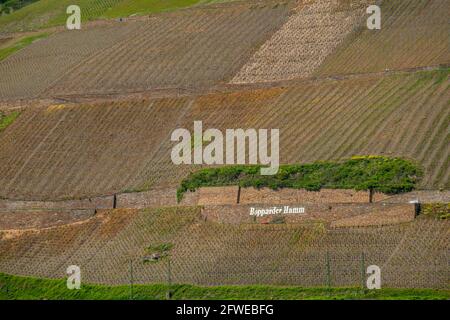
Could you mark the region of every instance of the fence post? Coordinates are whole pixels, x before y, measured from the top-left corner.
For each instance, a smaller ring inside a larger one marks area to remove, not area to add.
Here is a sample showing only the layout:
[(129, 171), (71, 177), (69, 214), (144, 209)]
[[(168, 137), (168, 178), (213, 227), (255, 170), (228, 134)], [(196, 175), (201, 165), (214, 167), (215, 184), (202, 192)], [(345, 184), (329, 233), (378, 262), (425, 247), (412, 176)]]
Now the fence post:
[(129, 267), (131, 268), (129, 268), (130, 274), (130, 300), (133, 300), (133, 281), (134, 283), (133, 274), (133, 262), (131, 258), (130, 259), (129, 263), (130, 263)]
[(369, 190), (369, 203), (373, 203), (373, 200), (374, 192), (373, 188), (370, 187)]
[(361, 255), (361, 284), (363, 291), (365, 288), (365, 254), (362, 250)]
[(327, 287), (330, 288), (331, 288), (331, 273), (330, 260), (329, 253), (327, 250), (326, 255), (326, 268), (327, 280), (326, 278), (327, 283)]
[(169, 300), (170, 300), (172, 295), (171, 286), (172, 281), (171, 276), (171, 270), (170, 255), (168, 255), (167, 258), (167, 274), (168, 290), (166, 294), (166, 299)]
[(239, 184), (238, 188), (237, 199), (237, 204), (241, 203), (240, 202), (241, 191), (241, 187)]
[(415, 212), (415, 216), (418, 216), (421, 212), (421, 203), (417, 201), (417, 202), (414, 203)]

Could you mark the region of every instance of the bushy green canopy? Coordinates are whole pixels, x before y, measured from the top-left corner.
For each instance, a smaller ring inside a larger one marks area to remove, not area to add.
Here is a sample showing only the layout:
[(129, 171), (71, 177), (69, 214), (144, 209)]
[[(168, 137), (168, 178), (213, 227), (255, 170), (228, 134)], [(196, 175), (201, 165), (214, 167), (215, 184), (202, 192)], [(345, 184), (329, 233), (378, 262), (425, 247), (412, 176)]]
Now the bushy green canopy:
[(272, 189), (289, 188), (304, 189), (317, 191), (323, 188), (367, 190), (371, 189), (390, 194), (412, 191), (422, 175), (422, 170), (413, 162), (400, 158), (394, 158), (378, 156), (362, 156), (336, 162), (329, 161), (306, 164), (282, 165), (276, 175), (268, 176), (260, 175), (260, 165), (238, 165), (213, 168), (206, 168), (190, 174), (181, 184), (177, 191), (178, 200), (182, 199), (183, 194), (187, 191), (192, 191), (205, 186), (223, 186), (238, 185), (242, 187), (253, 187), (258, 188), (267, 187)]

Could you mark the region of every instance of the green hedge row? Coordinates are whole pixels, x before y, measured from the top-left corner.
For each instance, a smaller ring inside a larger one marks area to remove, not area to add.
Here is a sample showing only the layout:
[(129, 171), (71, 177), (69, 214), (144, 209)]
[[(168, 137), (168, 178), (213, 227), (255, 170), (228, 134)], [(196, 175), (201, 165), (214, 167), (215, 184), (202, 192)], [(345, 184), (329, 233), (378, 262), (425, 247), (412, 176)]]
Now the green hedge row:
[(259, 188), (266, 187), (276, 190), (282, 188), (306, 189), (312, 191), (317, 191), (322, 188), (367, 190), (371, 189), (389, 194), (393, 194), (411, 191), (422, 176), (422, 170), (418, 165), (406, 159), (377, 156), (362, 156), (336, 162), (318, 162), (307, 164), (282, 165), (276, 175), (268, 176), (260, 175), (260, 165), (240, 165), (205, 168), (191, 174), (183, 180), (177, 191), (177, 198), (180, 202), (184, 193), (188, 191), (194, 191), (200, 187), (211, 186), (223, 186), (238, 185), (242, 187), (252, 187)]

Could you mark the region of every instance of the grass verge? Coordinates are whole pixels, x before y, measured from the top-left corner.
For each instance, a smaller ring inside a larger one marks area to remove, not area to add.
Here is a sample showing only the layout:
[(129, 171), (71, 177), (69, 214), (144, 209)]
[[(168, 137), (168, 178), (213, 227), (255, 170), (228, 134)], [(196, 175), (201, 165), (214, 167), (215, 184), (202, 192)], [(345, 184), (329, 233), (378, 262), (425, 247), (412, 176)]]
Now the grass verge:
[(427, 204), (422, 204), (422, 214), (428, 217), (432, 217), (441, 220), (450, 219), (450, 203), (431, 203)]
[(4, 60), (5, 59), (9, 56), (22, 49), (29, 45), (35, 41), (46, 37), (48, 36), (48, 33), (43, 33), (41, 34), (35, 35), (22, 38), (10, 46), (0, 49), (0, 61)]
[(5, 115), (0, 112), (0, 132), (7, 128), (10, 124), (14, 122), (14, 121), (20, 114), (20, 112), (18, 111), (14, 111), (7, 115)]
[(277, 300), (330, 299), (334, 300), (351, 299), (383, 299), (416, 300), (441, 300), (450, 299), (450, 290), (416, 289), (397, 289), (363, 290), (359, 288), (306, 288), (291, 286), (287, 287), (279, 286), (256, 285), (240, 286), (214, 286), (208, 287), (189, 285), (174, 285), (170, 286), (162, 284), (134, 285), (132, 290), (129, 285), (117, 286), (111, 286), (83, 284), (79, 290), (71, 290), (67, 289), (65, 280), (36, 278), (11, 275), (0, 273), (0, 300), (34, 300), (38, 299), (61, 300), (71, 299), (86, 300), (106, 300), (110, 299), (119, 300), (133, 299), (138, 300), (164, 300), (170, 288), (172, 299), (180, 300), (189, 299), (201, 299), (212, 300), (217, 299), (231, 300), (235, 299), (250, 300), (256, 299), (267, 300)]
[(9, 32), (28, 31), (57, 26), (64, 26), (68, 16), (66, 10), (69, 5), (75, 4), (79, 6), (81, 10), (81, 16), (82, 22), (90, 21), (104, 18), (109, 19), (139, 15), (151, 14), (170, 11), (200, 5), (207, 5), (212, 3), (230, 1), (232, 0), (79, 0), (74, 3), (72, 0), (47, 0), (43, 1), (36, 1), (17, 10), (12, 13), (0, 17), (0, 31)]

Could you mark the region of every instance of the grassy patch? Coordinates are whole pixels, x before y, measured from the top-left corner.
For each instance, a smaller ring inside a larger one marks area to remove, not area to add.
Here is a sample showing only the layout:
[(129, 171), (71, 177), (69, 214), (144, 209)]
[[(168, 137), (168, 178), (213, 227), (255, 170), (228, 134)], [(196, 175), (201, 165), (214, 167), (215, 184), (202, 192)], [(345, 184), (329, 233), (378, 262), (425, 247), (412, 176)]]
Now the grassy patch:
[(357, 288), (305, 288), (293, 286), (286, 287), (280, 286), (255, 285), (243, 286), (214, 286), (208, 287), (189, 285), (173, 285), (159, 284), (137, 285), (133, 286), (132, 295), (129, 285), (117, 286), (111, 286), (83, 284), (80, 290), (71, 290), (67, 289), (65, 280), (43, 279), (10, 275), (0, 273), (0, 300), (40, 299), (58, 300), (75, 299), (85, 299), (100, 300), (111, 299), (162, 300), (166, 298), (166, 293), (170, 289), (173, 299), (181, 300), (190, 299), (243, 299), (247, 300), (256, 299), (266, 300), (281, 299), (387, 299), (421, 300), (438, 299), (444, 300), (450, 298), (450, 290), (412, 289), (396, 289), (364, 290)]
[(422, 170), (415, 164), (405, 159), (376, 156), (355, 157), (339, 162), (317, 162), (309, 164), (293, 165), (282, 165), (276, 175), (270, 176), (260, 176), (260, 165), (247, 165), (226, 166), (215, 168), (206, 168), (190, 174), (181, 184), (177, 191), (178, 202), (182, 199), (184, 192), (192, 191), (205, 186), (221, 186), (238, 185), (242, 187), (252, 187), (259, 188), (266, 187), (276, 190), (282, 188), (293, 188), (298, 189), (302, 188), (312, 191), (317, 191), (322, 188), (366, 190), (371, 189), (390, 194), (412, 191), (422, 175)]
[(171, 243), (159, 243), (161, 244), (151, 245), (147, 248), (146, 249), (147, 256), (144, 260), (145, 263), (151, 263), (158, 262), (169, 256), (170, 252), (174, 245)]
[(161, 0), (125, 0), (120, 3), (109, 10), (106, 11), (104, 15), (108, 18), (125, 17), (135, 14), (138, 15), (154, 13), (169, 11), (175, 10), (181, 8), (185, 8), (203, 2), (200, 0), (173, 0), (169, 1)]
[(13, 11), (19, 9), (34, 2), (39, 1), (37, 0), (0, 0), (0, 14), (8, 14), (11, 12), (11, 8)]
[(0, 61), (6, 58), (16, 52), (29, 45), (35, 41), (44, 38), (48, 36), (48, 34), (46, 33), (36, 35), (23, 38), (13, 44), (12, 45), (5, 48), (0, 49)]
[(0, 30), (8, 32), (35, 30), (48, 27), (59, 26), (64, 26), (68, 16), (66, 10), (69, 5), (75, 4), (79, 6), (81, 10), (81, 16), (82, 22), (94, 20), (101, 18), (111, 18), (126, 17), (132, 15), (140, 15), (170, 11), (195, 5), (202, 5), (211, 3), (228, 1), (230, 0), (124, 0), (79, 0), (74, 3), (72, 0), (45, 0), (35, 2), (15, 11), (11, 14), (0, 16)]
[(450, 218), (450, 203), (431, 203), (427, 204), (422, 204), (422, 213), (426, 216), (431, 217), (442, 220)]
[(435, 70), (431, 70), (419, 71), (415, 74), (420, 82), (425, 83), (429, 81), (434, 81), (433, 84), (436, 85), (441, 84), (448, 79), (450, 72), (450, 68), (448, 67), (442, 67), (440, 68)]
[(11, 113), (7, 115), (6, 115), (0, 112), (0, 132), (7, 128), (11, 123), (13, 123), (16, 118), (20, 115), (20, 113), (19, 111), (15, 111)]

